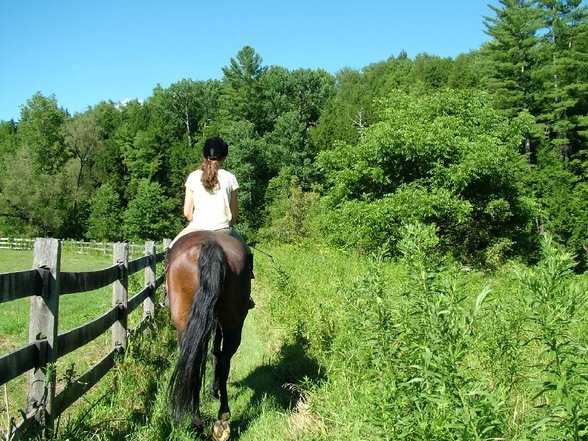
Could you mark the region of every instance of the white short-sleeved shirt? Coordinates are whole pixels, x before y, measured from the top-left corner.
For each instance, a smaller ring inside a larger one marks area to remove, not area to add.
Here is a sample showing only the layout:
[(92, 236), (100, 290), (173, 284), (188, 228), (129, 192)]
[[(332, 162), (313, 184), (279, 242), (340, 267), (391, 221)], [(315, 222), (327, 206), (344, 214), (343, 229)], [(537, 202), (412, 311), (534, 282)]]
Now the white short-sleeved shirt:
[(191, 173), (188, 177), (185, 185), (187, 189), (191, 190), (193, 194), (193, 207), (194, 205), (193, 219), (189, 225), (194, 228), (200, 230), (218, 230), (230, 227), (232, 218), (230, 207), (231, 196), (233, 191), (237, 190), (239, 186), (235, 176), (231, 173), (223, 169), (218, 169), (218, 177), (219, 185), (214, 191), (209, 191), (205, 189), (201, 181), (202, 171), (198, 170)]

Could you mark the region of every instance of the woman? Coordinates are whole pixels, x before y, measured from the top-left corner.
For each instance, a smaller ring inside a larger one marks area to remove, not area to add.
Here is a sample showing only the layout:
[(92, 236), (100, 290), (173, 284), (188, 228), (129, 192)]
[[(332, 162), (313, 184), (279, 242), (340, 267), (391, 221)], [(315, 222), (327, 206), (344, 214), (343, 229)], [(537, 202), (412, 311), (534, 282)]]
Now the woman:
[[(206, 140), (203, 147), (204, 160), (198, 169), (189, 174), (185, 186), (184, 215), (189, 222), (188, 226), (181, 231), (173, 240), (170, 247), (182, 236), (190, 232), (202, 230), (225, 231), (232, 236), (240, 240), (246, 247), (249, 257), (249, 265), (253, 279), (253, 255), (249, 247), (239, 233), (232, 227), (238, 218), (238, 193), (239, 185), (234, 175), (221, 167), (228, 154), (228, 145), (221, 137), (211, 137)], [(252, 301), (250, 307), (255, 306)]]

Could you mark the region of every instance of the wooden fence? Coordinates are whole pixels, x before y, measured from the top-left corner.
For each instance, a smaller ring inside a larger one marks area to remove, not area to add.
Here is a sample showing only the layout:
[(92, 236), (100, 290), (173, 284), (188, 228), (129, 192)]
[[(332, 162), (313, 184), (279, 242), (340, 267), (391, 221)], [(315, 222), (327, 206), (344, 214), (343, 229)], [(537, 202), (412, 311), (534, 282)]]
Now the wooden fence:
[[(89, 242), (74, 240), (63, 240), (62, 238), (61, 243), (62, 251), (69, 251), (81, 254), (97, 254), (110, 255), (112, 252), (114, 243), (110, 242)], [(0, 237), (0, 249), (27, 250), (33, 250), (35, 239), (23, 238), (16, 238)], [(135, 244), (129, 243), (129, 256), (133, 257), (143, 255), (144, 248), (144, 244)]]
[[(164, 282), (164, 274), (156, 278), (156, 264), (164, 259), (164, 252), (156, 253), (155, 242), (145, 242), (144, 257), (129, 261), (129, 246), (126, 242), (113, 244), (113, 266), (102, 270), (87, 272), (64, 272), (60, 271), (62, 242), (56, 239), (38, 239), (34, 241), (33, 270), (0, 274), (0, 303), (31, 296), (31, 312), (29, 322), (29, 344), (0, 357), (0, 385), (4, 384), (29, 370), (27, 396), (28, 408), (19, 423), (12, 421), (6, 439), (16, 440), (31, 429), (42, 430), (46, 437), (50, 437), (57, 417), (101, 379), (114, 365), (116, 355), (124, 353), (127, 345), (127, 316), (143, 304), (142, 322), (152, 316), (155, 310), (155, 291)], [(101, 316), (72, 330), (58, 335), (59, 295), (91, 291), (113, 284), (112, 308)], [(57, 394), (56, 388), (56, 363), (57, 359), (85, 345), (111, 329), (112, 343), (110, 352), (91, 368), (74, 380)], [(144, 289), (128, 299), (128, 277), (144, 269)], [(170, 242), (166, 241), (164, 247)]]

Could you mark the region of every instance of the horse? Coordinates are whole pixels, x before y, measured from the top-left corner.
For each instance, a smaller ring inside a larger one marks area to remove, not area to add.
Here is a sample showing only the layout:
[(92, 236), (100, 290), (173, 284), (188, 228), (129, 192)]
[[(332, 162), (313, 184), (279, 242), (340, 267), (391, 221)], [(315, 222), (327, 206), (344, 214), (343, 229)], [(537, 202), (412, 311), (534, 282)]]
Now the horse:
[(204, 424), (200, 414), (200, 397), (206, 365), (209, 341), (214, 330), (215, 332), (211, 353), (213, 376), (210, 393), (213, 398), (220, 398), (218, 418), (213, 427), (213, 439), (218, 440), (228, 439), (230, 412), (227, 393), (227, 382), (231, 359), (240, 345), (243, 325), (248, 312), (251, 278), (247, 252), (242, 242), (224, 232), (198, 231), (181, 236), (173, 245), (169, 252), (166, 281), (166, 288), (172, 321), (176, 329), (179, 348), (179, 356), (168, 385), (168, 393), (172, 418), (180, 424), (191, 410), (193, 430), (202, 432)]

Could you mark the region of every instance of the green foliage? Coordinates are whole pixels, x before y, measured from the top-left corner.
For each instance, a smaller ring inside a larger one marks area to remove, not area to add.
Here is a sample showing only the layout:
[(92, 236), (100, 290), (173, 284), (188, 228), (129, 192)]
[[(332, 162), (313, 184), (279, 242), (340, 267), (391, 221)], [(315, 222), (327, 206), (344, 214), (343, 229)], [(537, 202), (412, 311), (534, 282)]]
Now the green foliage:
[[(288, 248), (281, 251), (278, 258), (281, 270), (276, 273), (276, 293), (270, 306), (280, 324), (303, 334), (308, 340), (308, 353), (317, 357), (326, 373), (326, 381), (310, 388), (308, 403), (314, 418), (326, 424), (326, 435), (309, 429), (307, 439), (486, 439), (503, 434), (505, 419), (504, 390), (489, 391), (474, 356), (482, 337), (478, 322), (487, 292), (484, 288), (473, 299), (456, 280), (460, 275), (449, 266), (444, 268), (436, 254), (438, 239), (431, 226), (416, 224), (403, 230), (402, 248), (407, 257), (407, 272), (376, 257), (359, 260), (325, 250)], [(287, 316), (280, 308), (285, 295), (300, 313)], [(332, 282), (315, 286), (307, 284), (322, 279)]]
[(64, 232), (72, 207), (76, 200), (72, 195), (71, 189), (76, 187), (77, 170), (69, 168), (64, 168), (54, 175), (35, 170), (39, 160), (37, 153), (30, 149), (23, 147), (5, 160), (6, 170), (0, 177), (0, 186), (2, 190), (0, 205), (5, 214), (5, 223), (14, 231), (20, 231), (26, 235), (56, 236), (69, 237)]
[[(508, 240), (521, 244), (530, 234), (533, 204), (526, 189), (521, 184), (525, 167), (517, 150), (532, 120), (526, 112), (510, 122), (501, 118), (490, 108), (486, 95), (452, 91), (445, 91), (427, 96), (418, 97), (397, 91), (381, 103), (381, 121), (368, 128), (363, 139), (357, 145), (339, 144), (333, 149), (321, 153), (318, 158), (329, 184), (328, 201), (334, 210), (326, 211), (326, 219), (342, 219), (330, 234), (336, 242), (356, 246), (365, 250), (377, 243), (390, 243), (393, 250), (400, 224), (414, 219), (434, 223), (439, 229), (443, 243), (463, 255), (473, 254)], [(335, 223), (326, 221), (327, 229)]]
[(329, 149), (337, 142), (355, 144), (363, 135), (366, 128), (380, 120), (377, 101), (388, 95), (389, 91), (398, 89), (416, 95), (425, 95), (431, 92), (443, 89), (450, 85), (455, 88), (464, 88), (475, 87), (479, 82), (478, 66), (473, 66), (476, 59), (465, 55), (461, 56), (459, 64), (449, 59), (426, 54), (418, 54), (413, 61), (408, 58), (405, 52), (401, 52), (398, 57), (390, 57), (387, 61), (370, 64), (360, 71), (346, 68), (336, 74), (337, 87), (336, 94), (326, 102), (322, 110), (318, 126), (313, 131), (313, 139), (320, 150)]
[(318, 125), (312, 132), (313, 140), (320, 150), (329, 149), (335, 142), (355, 142), (359, 139), (361, 130), (371, 122), (373, 93), (368, 88), (359, 72), (349, 69), (344, 69), (337, 73), (336, 80), (338, 85), (336, 94), (326, 102), (321, 114)]
[(531, 7), (532, 2), (528, 0), (500, 0), (501, 8), (493, 5), (489, 5), (497, 17), (485, 17), (486, 33), (492, 36), (493, 40), (483, 48), (491, 67), (490, 74), (488, 80), (495, 106), (507, 115), (516, 116), (520, 111), (533, 109), (534, 105), (533, 97), (537, 88), (533, 83), (531, 76), (536, 64), (536, 58), (534, 52), (538, 42), (537, 32), (541, 25), (538, 10)]
[[(231, 369), (232, 435), (244, 440), (267, 439), (366, 441), (388, 439), (448, 440), (533, 439), (583, 439), (586, 420), (586, 348), (586, 283), (573, 273), (574, 260), (547, 237), (543, 237), (541, 261), (535, 266), (515, 265), (485, 274), (459, 266), (442, 255), (436, 227), (415, 221), (400, 230), (399, 248), (403, 257), (392, 263), (376, 253), (368, 257), (305, 243), (275, 246), (259, 245), (257, 277), (254, 282), (257, 306), (247, 319), (243, 341)], [(194, 439), (189, 427), (171, 425), (164, 398), (176, 341), (165, 309), (140, 340), (131, 339), (129, 350), (110, 380), (103, 381), (94, 395), (89, 395), (81, 413), (60, 425), (60, 439)], [(203, 416), (214, 419), (217, 404), (204, 401)]]
[(467, 304), (472, 299), (455, 281), (455, 270), (448, 266), (439, 266), (440, 261), (435, 252), (438, 240), (433, 229), (422, 224), (408, 225), (400, 245), (409, 267), (407, 294), (415, 299), (409, 303), (405, 318), (407, 325), (405, 338), (408, 343), (408, 377), (402, 388), (410, 397), (410, 407), (415, 406), (411, 416), (401, 419), (401, 432), (406, 435), (411, 434), (419, 439), (483, 439), (500, 436), (504, 422), (504, 404), (505, 392), (498, 387), (493, 394), (487, 393), (487, 379), (480, 375), (472, 361), (472, 356), (482, 337), (479, 331), (479, 316), (482, 312), (488, 291), (485, 287), (476, 297), (472, 305)]
[[(379, 439), (582, 439), (586, 437), (586, 324), (586, 289), (571, 271), (583, 268), (544, 236), (539, 257), (537, 227), (585, 259), (588, 240), (586, 142), (588, 25), (585, 5), (577, 1), (500, 0), (484, 23), (492, 40), (482, 48), (453, 60), (423, 53), (410, 60), (405, 52), (359, 70), (343, 69), (334, 76), (324, 71), (263, 66), (261, 56), (246, 45), (224, 69), (222, 81), (179, 80), (166, 88), (157, 85), (146, 102), (102, 103), (73, 118), (50, 97), (37, 93), (24, 106), (20, 121), (0, 123), (0, 231), (4, 234), (141, 240), (173, 237), (181, 227), (181, 205), (186, 176), (200, 163), (200, 145), (209, 136), (222, 135), (231, 147), (225, 166), (240, 182), (240, 230), (250, 239), (291, 243), (271, 248), (272, 260), (260, 252), (256, 283), (261, 327), (267, 332), (256, 345), (275, 349), (246, 379), (238, 381), (244, 410), (235, 433), (243, 439), (362, 440)], [(68, 425), (66, 436), (145, 439), (190, 439), (190, 431), (170, 426), (162, 397), (153, 399), (158, 384), (139, 352), (140, 394), (122, 390), (137, 381), (116, 382), (115, 396), (103, 396), (105, 418)], [(452, 258), (485, 264), (486, 275), (453, 262)], [(165, 382), (158, 344), (147, 348)], [(299, 395), (297, 404), (287, 403), (282, 384)], [(538, 265), (528, 268), (508, 262), (513, 255)], [(116, 401), (122, 401), (126, 416), (119, 420)], [(145, 429), (148, 411), (153, 425)]]
[(159, 169), (161, 160), (160, 155), (163, 153), (158, 150), (159, 139), (159, 135), (150, 131), (139, 131), (133, 135), (132, 143), (125, 143), (120, 145), (121, 150), (123, 157), (123, 163), (132, 177), (136, 179), (152, 179)]
[(117, 241), (121, 239), (121, 233), (119, 230), (121, 223), (121, 210), (122, 208), (120, 198), (115, 188), (112, 184), (104, 183), (96, 192), (91, 201), (91, 210), (88, 222), (88, 229), (85, 235), (91, 239), (109, 241)]
[(221, 135), (229, 145), (229, 154), (223, 166), (236, 176), (239, 183), (239, 208), (240, 212), (238, 223), (246, 235), (253, 232), (263, 224), (263, 204), (267, 183), (269, 179), (268, 163), (269, 157), (265, 142), (255, 135), (254, 125), (249, 121), (232, 122), (225, 126)]
[(272, 199), (268, 204), (266, 219), (266, 227), (260, 231), (260, 237), (269, 240), (275, 239), (288, 243), (297, 242), (312, 235), (312, 226), (309, 222), (309, 218), (316, 207), (320, 196), (313, 192), (304, 192), (300, 186), (297, 177), (282, 173), (270, 181), (267, 191)]
[(21, 110), (21, 115), (17, 132), (20, 146), (33, 150), (43, 161), (36, 164), (35, 171), (53, 174), (62, 166), (69, 157), (63, 146), (62, 126), (66, 121), (68, 116), (66, 111), (58, 106), (55, 96), (46, 97), (37, 91)]
[(136, 197), (130, 201), (128, 206), (123, 215), (123, 227), (124, 237), (131, 241), (146, 240), (158, 240), (163, 237), (172, 237), (178, 229), (171, 213), (172, 207), (171, 201), (165, 198), (161, 186), (157, 183), (143, 179), (138, 182)]
[(537, 268), (521, 271), (519, 276), (523, 289), (523, 299), (527, 308), (527, 319), (533, 327), (534, 338), (542, 351), (541, 356), (545, 363), (541, 366), (539, 381), (531, 385), (538, 391), (534, 397), (541, 409), (542, 418), (532, 423), (530, 430), (537, 439), (553, 439), (561, 436), (565, 439), (580, 440), (587, 436), (588, 410), (588, 400), (585, 395), (588, 390), (588, 365), (584, 357), (578, 356), (586, 353), (586, 346), (580, 334), (588, 300), (587, 285), (578, 283), (571, 277), (575, 263), (571, 254), (557, 247), (548, 234), (541, 238), (542, 259)]
[[(536, 227), (546, 228), (577, 253), (586, 245), (585, 199), (587, 103), (586, 98), (587, 8), (579, 2), (506, 0), (489, 7), (494, 16), (483, 17), (491, 40), (478, 50), (451, 59), (423, 53), (410, 60), (405, 52), (359, 69), (344, 68), (334, 76), (321, 69), (288, 69), (278, 66), (264, 67), (262, 57), (251, 46), (244, 46), (224, 68), (222, 80), (195, 81), (185, 77), (166, 87), (156, 85), (150, 98), (122, 103), (102, 102), (72, 117), (58, 105), (55, 97), (36, 93), (24, 106), (19, 122), (1, 122), (0, 131), (0, 229), (7, 235), (47, 234), (78, 239), (97, 234), (97, 209), (91, 202), (105, 183), (116, 183), (122, 212), (138, 197), (142, 180), (157, 183), (171, 219), (163, 221), (172, 237), (180, 224), (185, 177), (200, 164), (200, 144), (209, 136), (220, 135), (228, 139), (231, 153), (225, 165), (241, 182), (239, 227), (248, 239), (276, 233), (280, 239), (296, 242), (311, 231), (335, 244), (368, 252), (376, 248), (389, 255), (398, 254), (397, 244), (403, 224), (417, 221), (437, 226), (441, 249), (495, 269), (511, 257), (525, 254), (532, 260), (537, 246)], [(301, 191), (283, 192), (291, 185), (277, 176), (295, 176)], [(134, 236), (143, 230), (136, 225), (129, 230)]]
[(263, 93), (262, 102), (262, 108), (264, 119), (264, 125), (267, 132), (272, 132), (279, 117), (292, 112), (299, 115), (300, 121), (304, 122), (309, 127), (315, 127), (326, 103), (335, 93), (335, 78), (324, 70), (299, 69), (291, 71), (279, 66), (270, 66), (259, 76)]
[[(117, 368), (97, 385), (93, 393), (89, 395), (85, 401), (77, 405), (77, 410), (61, 423), (55, 440), (73, 440), (95, 439), (108, 440), (127, 439), (164, 439), (170, 431), (170, 422), (166, 417), (164, 395), (166, 374), (176, 346), (176, 337), (172, 327), (168, 326), (168, 315), (160, 311), (153, 320), (146, 323), (140, 331), (131, 335), (125, 357), (118, 360)], [(147, 438), (145, 438), (145, 425), (148, 422), (152, 423)]]
[[(318, 361), (325, 373), (325, 380), (305, 385), (310, 418), (320, 423), (307, 429), (304, 439), (439, 439), (582, 439), (585, 422), (586, 327), (581, 318), (586, 310), (586, 288), (571, 271), (574, 264), (570, 257), (544, 239), (542, 262), (535, 267), (504, 268), (493, 277), (458, 267), (440, 254), (440, 238), (433, 226), (414, 222), (401, 230), (399, 244), (403, 257), (396, 265), (377, 256), (360, 258), (331, 250), (296, 246), (272, 248), (275, 270), (262, 272), (274, 285), (271, 301), (267, 304), (282, 333), (302, 335), (306, 341), (307, 353)], [(291, 314), (283, 306), (286, 301), (297, 314)]]
[(0, 121), (0, 167), (4, 168), (4, 158), (12, 154), (16, 151), (18, 147), (16, 135), (16, 129), (17, 127), (15, 121)]
[(579, 133), (586, 130), (586, 119), (588, 80), (586, 55), (588, 51), (586, 40), (588, 36), (588, 7), (580, 1), (555, 0), (557, 1), (538, 1), (537, 5), (543, 24), (542, 44), (539, 46), (537, 56), (541, 64), (533, 73), (536, 82), (542, 86), (542, 91), (536, 95), (539, 104), (538, 120), (546, 126), (554, 150), (566, 159), (574, 157), (584, 146), (585, 140)]
[(588, 242), (588, 214), (585, 208), (588, 187), (584, 181), (578, 181), (577, 175), (563, 164), (552, 154), (544, 154), (538, 164), (532, 185), (541, 204), (541, 215), (539, 219), (543, 229), (549, 232), (558, 242), (562, 243), (570, 250), (577, 254), (580, 261), (585, 267), (586, 255), (583, 248)]
[[(442, 219), (444, 227), (451, 228), (469, 217), (471, 213), (471, 205), (465, 201), (461, 201), (453, 196), (451, 192), (444, 189), (435, 189), (431, 190), (417, 184), (409, 184), (401, 187), (400, 191), (371, 202), (359, 200), (344, 201), (336, 210), (330, 210), (328, 206), (323, 208), (322, 213), (317, 222), (321, 230), (327, 234), (331, 241), (341, 246), (349, 246), (368, 254), (375, 250), (379, 250), (388, 255), (398, 254), (397, 245), (404, 224), (417, 221), (428, 222)], [(446, 239), (443, 245), (450, 246)]]
[(262, 86), (260, 80), (260, 78), (266, 68), (262, 66), (262, 58), (251, 46), (244, 46), (238, 53), (236, 58), (231, 58), (229, 66), (223, 67), (224, 79), (227, 85), (226, 92), (221, 99), (221, 108), (222, 118), (235, 121), (239, 121), (244, 120), (252, 122), (258, 131), (264, 131), (261, 107)]
[(311, 144), (309, 134), (304, 120), (298, 111), (290, 111), (277, 118), (273, 131), (267, 134), (265, 139), (268, 144), (268, 149), (271, 153), (271, 156), (268, 155), (268, 165), (274, 175), (282, 172), (296, 176), (308, 189), (316, 179), (317, 172), (315, 164), (313, 160), (316, 154)]

